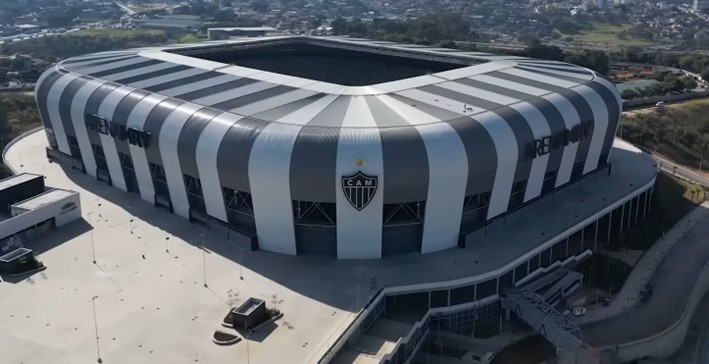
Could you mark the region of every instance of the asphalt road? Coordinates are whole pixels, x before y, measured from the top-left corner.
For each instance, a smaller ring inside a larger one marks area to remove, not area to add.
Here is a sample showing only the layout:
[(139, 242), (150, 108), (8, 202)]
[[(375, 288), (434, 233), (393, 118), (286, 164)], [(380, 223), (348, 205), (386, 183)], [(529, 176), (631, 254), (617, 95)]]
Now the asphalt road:
[(641, 303), (632, 310), (605, 320), (590, 323), (581, 326), (585, 342), (594, 347), (626, 343), (656, 334), (667, 328), (673, 323), (680, 318), (696, 278), (706, 262), (709, 258), (709, 244), (706, 244), (706, 238), (709, 234), (709, 214), (690, 229), (683, 238), (670, 251), (657, 270), (653, 279), (655, 287), (654, 293), (646, 303)]

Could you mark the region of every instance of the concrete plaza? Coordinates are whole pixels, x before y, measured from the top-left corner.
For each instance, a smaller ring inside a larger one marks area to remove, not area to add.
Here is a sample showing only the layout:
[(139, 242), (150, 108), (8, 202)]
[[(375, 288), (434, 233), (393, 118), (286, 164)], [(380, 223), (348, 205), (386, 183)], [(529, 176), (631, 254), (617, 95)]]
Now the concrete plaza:
[[(84, 220), (62, 228), (26, 245), (40, 253), (39, 258), (49, 269), (22, 281), (0, 283), (0, 350), (3, 363), (87, 363), (98, 359), (91, 297), (96, 297), (96, 319), (99, 335), (98, 346), (103, 363), (315, 363), (352, 321), (355, 314), (381, 287), (399, 287), (403, 290), (468, 284), (472, 279), (482, 279), (513, 268), (523, 256), (568, 233), (569, 228), (595, 220), (603, 210), (654, 181), (655, 167), (651, 159), (626, 143), (615, 142), (612, 175), (591, 176), (581, 184), (527, 208), (520, 219), (502, 219), (491, 225), (463, 249), (454, 249), (432, 254), (407, 254), (378, 260), (344, 261), (318, 256), (287, 256), (261, 251), (254, 251), (142, 201), (138, 195), (126, 193), (71, 168), (46, 161), (46, 136), (41, 130), (19, 140), (6, 150), (5, 159), (14, 169), (47, 175), (47, 185), (80, 191)], [(250, 297), (262, 298), (285, 313), (285, 317), (255, 333), (247, 342), (221, 348), (211, 342), (211, 337), (230, 305)]]

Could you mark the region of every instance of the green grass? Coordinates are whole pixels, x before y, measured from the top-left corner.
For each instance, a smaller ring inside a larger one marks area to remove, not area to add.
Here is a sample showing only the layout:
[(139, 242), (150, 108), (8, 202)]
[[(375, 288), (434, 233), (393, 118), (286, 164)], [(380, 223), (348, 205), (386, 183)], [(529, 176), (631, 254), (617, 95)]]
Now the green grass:
[(656, 44), (657, 43), (641, 39), (622, 39), (618, 37), (620, 33), (632, 27), (632, 24), (617, 24), (598, 22), (593, 22), (593, 30), (586, 30), (577, 35), (559, 33), (562, 35), (562, 39), (566, 37), (571, 37), (576, 41), (600, 43), (619, 46), (644, 46)]

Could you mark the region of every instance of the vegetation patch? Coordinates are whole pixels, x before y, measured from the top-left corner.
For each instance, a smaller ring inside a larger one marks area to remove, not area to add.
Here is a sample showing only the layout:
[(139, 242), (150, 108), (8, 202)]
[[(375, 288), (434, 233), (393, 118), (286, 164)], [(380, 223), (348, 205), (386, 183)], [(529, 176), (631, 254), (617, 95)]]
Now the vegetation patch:
[[(17, 136), (24, 132), (32, 129), (41, 125), (41, 120), (33, 96), (17, 94), (18, 95), (0, 95), (0, 150), (4, 150), (5, 145)], [(10, 172), (4, 165), (2, 160), (0, 160), (0, 179), (9, 176)]]
[(669, 106), (646, 113), (636, 113), (631, 116), (625, 114), (621, 118), (622, 138), (645, 149), (659, 153), (678, 163), (698, 169), (701, 161), (702, 168), (709, 167), (709, 163), (704, 163), (709, 155), (709, 99), (682, 103), (680, 106)]

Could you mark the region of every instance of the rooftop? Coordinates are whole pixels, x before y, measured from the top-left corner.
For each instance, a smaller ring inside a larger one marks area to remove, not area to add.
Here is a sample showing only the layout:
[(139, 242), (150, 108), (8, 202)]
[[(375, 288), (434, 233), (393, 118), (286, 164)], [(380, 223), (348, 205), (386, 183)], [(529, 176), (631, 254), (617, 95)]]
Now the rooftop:
[(16, 203), (11, 207), (27, 210), (33, 210), (60, 200), (72, 195), (77, 194), (77, 192), (58, 188), (54, 188), (43, 193), (32, 197), (23, 201)]
[(16, 175), (8, 177), (4, 179), (0, 180), (0, 191), (2, 191), (24, 183), (39, 177), (41, 179), (41, 175), (30, 173), (21, 173)]

